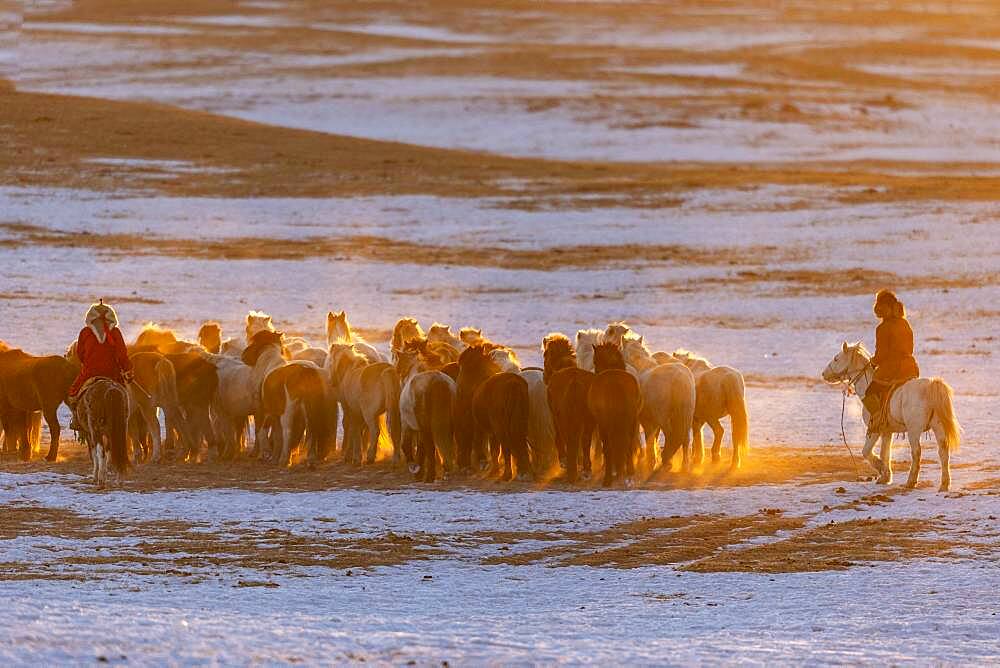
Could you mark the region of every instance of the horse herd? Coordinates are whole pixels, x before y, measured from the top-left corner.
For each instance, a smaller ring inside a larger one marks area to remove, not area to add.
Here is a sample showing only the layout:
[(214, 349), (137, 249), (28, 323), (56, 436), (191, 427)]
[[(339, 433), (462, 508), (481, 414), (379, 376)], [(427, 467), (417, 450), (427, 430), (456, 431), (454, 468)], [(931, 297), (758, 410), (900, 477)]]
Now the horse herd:
[[(277, 331), (269, 315), (251, 310), (240, 339), (224, 339), (218, 323), (204, 322), (194, 343), (154, 324), (145, 325), (128, 349), (136, 379), (128, 386), (122, 433), (107, 439), (120, 445), (108, 456), (121, 474), (132, 462), (161, 462), (168, 451), (176, 461), (199, 461), (207, 450), (221, 461), (253, 456), (287, 467), (295, 450), (302, 447), (309, 466), (325, 460), (337, 450), (338, 423), (343, 426), (339, 452), (344, 463), (360, 465), (375, 462), (380, 436), (392, 444), (392, 461), (428, 483), (455, 471), (488, 470), (505, 480), (557, 476), (562, 468), (568, 483), (592, 475), (594, 444), (600, 444), (605, 486), (619, 480), (630, 486), (638, 466), (651, 473), (659, 464), (667, 469), (679, 450), (686, 471), (703, 459), (702, 427), (707, 424), (713, 432), (712, 461), (721, 460), (722, 417), (731, 417), (732, 467), (739, 467), (747, 446), (747, 414), (743, 376), (731, 367), (716, 367), (689, 352), (652, 352), (642, 337), (622, 322), (576, 332), (575, 340), (555, 332), (542, 340), (543, 367), (522, 367), (512, 348), (486, 339), (480, 329), (465, 327), (455, 337), (449, 326), (435, 323), (425, 332), (415, 318), (402, 318), (394, 326), (388, 355), (353, 332), (344, 311), (327, 313), (325, 348)], [(46, 459), (56, 461), (61, 430), (56, 413), (79, 369), (74, 343), (63, 356), (33, 356), (0, 342), (0, 427), (4, 432), (4, 451), (17, 450), (25, 460), (41, 440), (40, 419), (47, 421), (51, 439)], [(104, 483), (95, 458), (95, 482)]]

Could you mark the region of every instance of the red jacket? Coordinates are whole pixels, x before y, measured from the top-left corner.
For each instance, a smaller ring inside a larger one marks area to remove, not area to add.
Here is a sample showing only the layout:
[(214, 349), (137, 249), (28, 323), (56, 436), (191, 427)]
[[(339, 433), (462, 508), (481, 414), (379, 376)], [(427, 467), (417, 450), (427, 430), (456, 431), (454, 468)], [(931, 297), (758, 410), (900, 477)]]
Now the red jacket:
[(76, 352), (81, 364), (81, 370), (69, 391), (69, 396), (75, 396), (85, 382), (89, 379), (95, 377), (104, 377), (123, 382), (122, 373), (132, 369), (132, 365), (129, 359), (127, 349), (120, 330), (116, 327), (110, 330), (103, 343), (99, 341), (97, 337), (89, 327), (84, 327), (78, 337)]

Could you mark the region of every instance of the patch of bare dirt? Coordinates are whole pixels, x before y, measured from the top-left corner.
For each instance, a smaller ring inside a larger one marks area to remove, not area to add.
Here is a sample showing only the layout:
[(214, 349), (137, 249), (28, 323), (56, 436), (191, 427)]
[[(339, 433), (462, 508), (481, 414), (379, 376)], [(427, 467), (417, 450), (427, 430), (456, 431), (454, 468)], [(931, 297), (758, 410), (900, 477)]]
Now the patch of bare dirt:
[(760, 296), (791, 297), (807, 295), (858, 295), (871, 294), (880, 289), (887, 287), (898, 290), (946, 289), (971, 288), (1000, 284), (1000, 273), (995, 272), (959, 275), (902, 275), (891, 272), (858, 268), (844, 269), (750, 269), (736, 271), (723, 276), (701, 278), (698, 282), (679, 281), (663, 284), (658, 287), (675, 292), (701, 292), (707, 288), (749, 290)]
[[(87, 579), (109, 573), (186, 576), (228, 573), (237, 568), (250, 569), (266, 573), (287, 572), (295, 568), (320, 567), (337, 570), (353, 568), (366, 569), (428, 559), (441, 554), (437, 540), (427, 535), (402, 535), (391, 532), (375, 537), (349, 536), (334, 528), (319, 534), (301, 535), (277, 528), (233, 528), (227, 532), (208, 530), (204, 526), (180, 521), (130, 521), (84, 516), (65, 509), (13, 505), (0, 508), (4, 520), (0, 533), (0, 539), (27, 537), (101, 541), (97, 546), (86, 545), (68, 552), (62, 548), (52, 548), (52, 556), (43, 562), (8, 562), (0, 570), (0, 579)], [(140, 539), (120, 542), (115, 539)]]
[(969, 546), (958, 540), (939, 535), (930, 537), (926, 534), (947, 529), (937, 522), (921, 518), (901, 519), (864, 519), (834, 522), (804, 531), (782, 540), (740, 549), (727, 550), (683, 567), (682, 570), (698, 572), (746, 572), (777, 573), (844, 570), (864, 562), (891, 562), (913, 559), (946, 558), (953, 556), (956, 549)]
[(258, 260), (292, 260), (318, 257), (361, 260), (387, 263), (490, 267), (508, 269), (549, 271), (558, 269), (646, 264), (715, 265), (756, 265), (804, 258), (805, 250), (772, 246), (709, 248), (678, 245), (637, 244), (556, 246), (542, 249), (519, 249), (495, 246), (447, 244), (433, 245), (375, 236), (311, 237), (299, 239), (264, 237), (244, 237), (220, 239), (193, 239), (122, 233), (108, 234), (51, 229), (20, 223), (0, 224), (10, 237), (0, 239), (0, 247), (44, 246), (86, 248), (102, 254), (157, 255), (190, 259)]

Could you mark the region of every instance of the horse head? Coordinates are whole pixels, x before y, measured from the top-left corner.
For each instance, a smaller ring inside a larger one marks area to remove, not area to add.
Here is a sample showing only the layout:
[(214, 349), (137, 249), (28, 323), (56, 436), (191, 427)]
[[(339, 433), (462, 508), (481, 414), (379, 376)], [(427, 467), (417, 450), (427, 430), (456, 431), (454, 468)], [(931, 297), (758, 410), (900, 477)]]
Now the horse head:
[(461, 327), (459, 335), (460, 341), (467, 346), (475, 345), (485, 340), (483, 336), (481, 328), (465, 327)]
[(843, 342), (842, 348), (833, 358), (824, 369), (821, 374), (824, 381), (832, 383), (850, 380), (854, 376), (862, 372), (870, 362), (870, 357), (861, 342), (850, 344)]
[(546, 382), (551, 374), (561, 369), (576, 366), (576, 352), (568, 338), (560, 333), (551, 333), (544, 338), (542, 343), (543, 357), (543, 378)]
[(248, 313), (246, 320), (245, 335), (248, 345), (255, 334), (264, 331), (274, 332), (275, 330), (271, 316), (263, 312), (253, 310)]
[(350, 326), (346, 317), (346, 312), (343, 310), (336, 313), (329, 310), (327, 314), (326, 329), (328, 342), (340, 341), (350, 343), (351, 341), (351, 333)]
[(616, 369), (625, 370), (626, 366), (622, 350), (618, 345), (613, 342), (605, 342), (597, 344), (592, 344), (594, 360), (595, 371), (599, 373), (605, 370)]
[(202, 324), (199, 329), (197, 336), (199, 344), (209, 352), (218, 354), (221, 350), (222, 340), (222, 331), (219, 322), (209, 321)]

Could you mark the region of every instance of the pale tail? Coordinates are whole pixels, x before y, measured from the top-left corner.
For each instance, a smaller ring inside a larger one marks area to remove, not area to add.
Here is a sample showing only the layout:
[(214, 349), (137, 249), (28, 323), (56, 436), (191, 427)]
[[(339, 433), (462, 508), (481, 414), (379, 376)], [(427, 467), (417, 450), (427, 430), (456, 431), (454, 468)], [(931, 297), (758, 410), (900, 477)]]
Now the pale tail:
[(955, 415), (953, 407), (953, 390), (946, 382), (939, 378), (933, 378), (929, 387), (929, 403), (934, 416), (940, 421), (944, 431), (944, 444), (950, 452), (956, 452), (959, 448), (961, 440), (961, 427)]
[(748, 414), (742, 381), (738, 386), (734, 384), (727, 384), (726, 391), (726, 407), (730, 415), (732, 432), (731, 437), (734, 448), (739, 448), (742, 456), (748, 452)]

